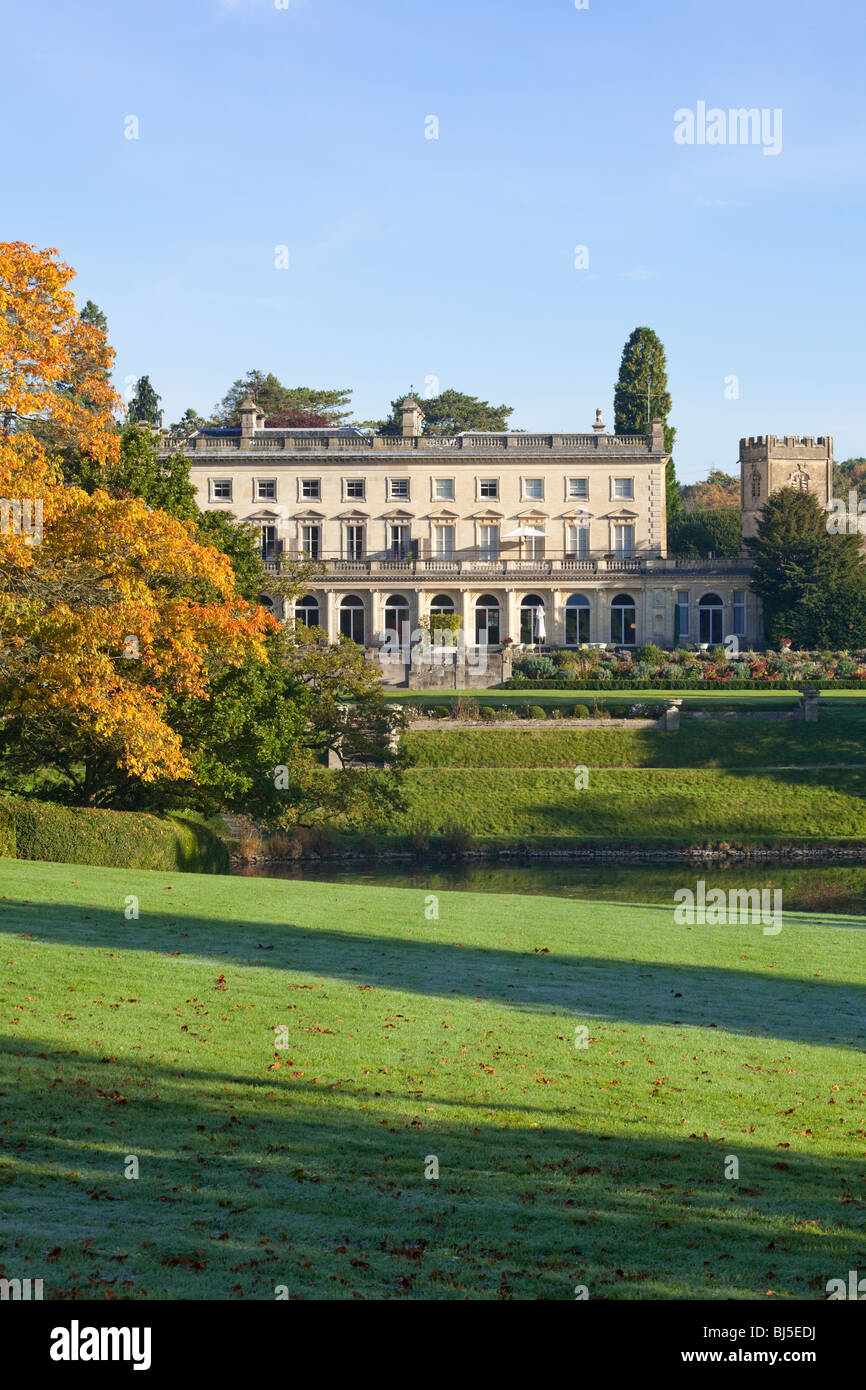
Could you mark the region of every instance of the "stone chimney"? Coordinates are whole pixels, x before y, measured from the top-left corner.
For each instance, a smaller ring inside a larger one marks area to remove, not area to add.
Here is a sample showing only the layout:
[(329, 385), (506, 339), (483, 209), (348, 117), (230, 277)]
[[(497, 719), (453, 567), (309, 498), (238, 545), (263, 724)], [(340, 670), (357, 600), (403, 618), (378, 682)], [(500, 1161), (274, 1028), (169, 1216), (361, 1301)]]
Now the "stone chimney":
[(253, 399), (248, 395), (240, 404), (241, 431), (242, 437), (248, 437), (253, 435), (257, 427), (257, 421), (261, 419), (263, 425), (263, 419)]
[(401, 407), (402, 425), (402, 434), (403, 438), (420, 436), (422, 432), (423, 412), (417, 400), (412, 394), (403, 399)]
[(596, 411), (596, 419), (592, 429), (598, 434), (605, 433), (605, 428), (602, 417), (602, 411), (599, 407)]
[(648, 438), (649, 447), (653, 451), (660, 452), (664, 452), (664, 442), (665, 430), (664, 421), (659, 418), (654, 418), (651, 423), (650, 432)]

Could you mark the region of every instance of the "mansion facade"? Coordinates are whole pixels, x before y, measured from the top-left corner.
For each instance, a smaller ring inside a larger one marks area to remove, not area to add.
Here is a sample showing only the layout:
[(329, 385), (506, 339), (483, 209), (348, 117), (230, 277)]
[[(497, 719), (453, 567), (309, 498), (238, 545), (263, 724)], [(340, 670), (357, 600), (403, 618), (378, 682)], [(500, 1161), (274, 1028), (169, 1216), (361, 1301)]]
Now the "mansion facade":
[[(745, 649), (762, 642), (760, 605), (749, 589), (749, 559), (693, 560), (667, 554), (664, 424), (655, 419), (647, 435), (607, 434), (599, 412), (590, 433), (469, 433), (440, 437), (422, 434), (423, 406), (412, 395), (402, 402), (401, 434), (375, 436), (354, 427), (269, 429), (252, 399), (243, 401), (239, 428), (200, 430), (185, 443), (201, 507), (225, 510), (260, 529), (266, 588), (262, 600), (282, 617), (321, 627), (333, 641), (341, 632), (368, 649), (379, 648), (389, 632), (406, 636), (442, 613), (459, 615), (467, 643), (540, 642), (551, 646), (719, 643), (732, 633)], [(768, 493), (784, 485), (809, 487), (826, 507), (831, 493), (832, 439), (764, 436), (739, 442), (744, 533), (751, 534)], [(267, 574), (303, 557), (316, 565), (310, 589), (289, 614), (267, 590)]]

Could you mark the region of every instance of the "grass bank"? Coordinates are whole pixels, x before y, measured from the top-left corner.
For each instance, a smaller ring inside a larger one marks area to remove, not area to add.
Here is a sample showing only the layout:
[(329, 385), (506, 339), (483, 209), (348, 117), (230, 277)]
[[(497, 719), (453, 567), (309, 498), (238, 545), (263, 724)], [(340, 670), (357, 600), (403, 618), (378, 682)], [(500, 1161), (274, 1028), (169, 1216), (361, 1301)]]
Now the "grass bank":
[(0, 853), (8, 858), (122, 867), (192, 870), (202, 872), (226, 872), (230, 860), (223, 842), (198, 818), (179, 816), (158, 817), (153, 814), (73, 807), (16, 797), (0, 797)]
[(784, 769), (756, 774), (686, 769), (588, 771), (588, 787), (577, 790), (573, 769), (538, 771), (525, 768), (454, 768), (437, 766), (412, 770), (406, 776), (407, 808), (370, 823), (369, 832), (405, 838), (415, 833), (440, 834), (458, 826), (482, 846), (613, 843), (689, 845), (699, 842), (741, 841), (756, 844), (825, 843), (866, 840), (866, 769)]
[(823, 712), (819, 725), (799, 721), (767, 722), (685, 718), (676, 734), (653, 730), (557, 730), (556, 724), (538, 721), (524, 729), (498, 732), (495, 727), (481, 731), (416, 731), (403, 736), (417, 767), (573, 767), (580, 762), (592, 767), (729, 768), (753, 768), (788, 765), (813, 766), (866, 764), (866, 706), (854, 708), (831, 708)]
[[(786, 914), (781, 934), (766, 938), (758, 927), (678, 928), (667, 907), (442, 892), (432, 921), (425, 892), (8, 863), (0, 865), (4, 996), (0, 1086), (17, 1097), (5, 1126), (3, 1272), (6, 1277), (42, 1277), (49, 1299), (273, 1298), (278, 1284), (300, 1299), (572, 1299), (578, 1282), (596, 1299), (824, 1299), (827, 1279), (847, 1276), (862, 1251), (865, 960), (859, 920)], [(126, 921), (122, 904), (129, 893), (139, 897), (140, 920)], [(139, 1178), (127, 1180), (128, 1154), (139, 1158)], [(287, 1027), (288, 1050), (274, 1049), (279, 1026)], [(730, 1154), (738, 1158), (739, 1177), (724, 1177)]]

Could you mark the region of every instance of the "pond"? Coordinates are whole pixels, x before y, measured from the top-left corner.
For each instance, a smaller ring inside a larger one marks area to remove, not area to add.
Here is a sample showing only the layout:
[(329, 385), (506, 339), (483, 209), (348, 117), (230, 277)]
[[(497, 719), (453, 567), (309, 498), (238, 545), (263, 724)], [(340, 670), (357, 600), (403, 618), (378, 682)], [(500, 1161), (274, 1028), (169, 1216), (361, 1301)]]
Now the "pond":
[(866, 915), (866, 866), (789, 866), (753, 863), (727, 868), (683, 862), (667, 867), (616, 864), (554, 863), (511, 858), (507, 862), (465, 861), (422, 863), (405, 861), (301, 862), (236, 866), (232, 872), (246, 876), (444, 891), (458, 891), (619, 901), (625, 903), (672, 903), (675, 890), (703, 880), (709, 888), (781, 888), (784, 910)]

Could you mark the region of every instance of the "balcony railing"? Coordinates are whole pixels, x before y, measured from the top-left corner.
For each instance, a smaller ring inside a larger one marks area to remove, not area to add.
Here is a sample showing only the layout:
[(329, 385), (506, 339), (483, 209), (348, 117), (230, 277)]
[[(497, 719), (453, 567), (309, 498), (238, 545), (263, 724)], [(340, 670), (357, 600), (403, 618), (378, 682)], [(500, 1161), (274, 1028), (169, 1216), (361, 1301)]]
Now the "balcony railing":
[(490, 433), (466, 434), (455, 436), (380, 436), (376, 435), (310, 436), (258, 432), (252, 435), (195, 435), (182, 440), (163, 437), (157, 441), (158, 449), (170, 452), (182, 445), (186, 451), (198, 454), (214, 451), (257, 452), (261, 451), (293, 453), (297, 451), (358, 452), (388, 451), (453, 452), (467, 451), (490, 453), (509, 451), (567, 450), (571, 452), (596, 453), (649, 452), (649, 444), (647, 435), (617, 435), (602, 433)]
[(329, 554), (316, 557), (286, 556), (264, 559), (264, 569), (269, 572), (279, 572), (280, 568), (308, 558), (327, 575), (361, 577), (367, 576), (414, 575), (428, 578), (483, 577), (516, 578), (520, 576), (587, 576), (612, 574), (676, 572), (716, 573), (721, 572), (749, 574), (752, 562), (742, 558), (699, 559), (677, 557), (600, 555), (582, 558), (562, 553), (549, 553), (539, 558), (485, 557), (477, 551), (468, 550), (454, 556), (401, 557), (385, 552), (369, 555), (362, 559), (350, 559)]

